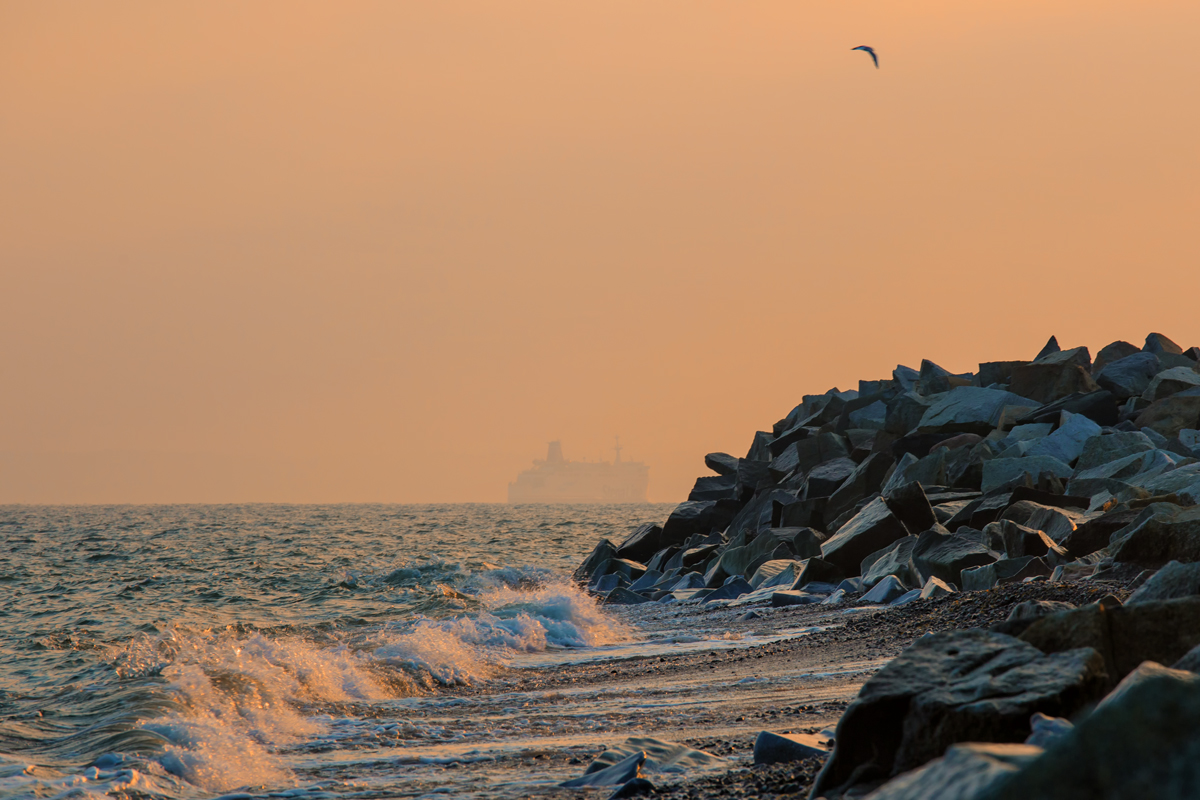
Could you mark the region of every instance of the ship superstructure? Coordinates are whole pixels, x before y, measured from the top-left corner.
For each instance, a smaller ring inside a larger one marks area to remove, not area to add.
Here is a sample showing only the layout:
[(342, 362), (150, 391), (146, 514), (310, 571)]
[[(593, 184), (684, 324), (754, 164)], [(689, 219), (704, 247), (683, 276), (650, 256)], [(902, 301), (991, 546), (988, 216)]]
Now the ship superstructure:
[(533, 468), (521, 473), (516, 480), (508, 485), (508, 503), (647, 503), (648, 467), (643, 462), (621, 461), (621, 447), (618, 440), (615, 446), (614, 462), (573, 462), (565, 459), (560, 441), (549, 442), (546, 460), (535, 460)]

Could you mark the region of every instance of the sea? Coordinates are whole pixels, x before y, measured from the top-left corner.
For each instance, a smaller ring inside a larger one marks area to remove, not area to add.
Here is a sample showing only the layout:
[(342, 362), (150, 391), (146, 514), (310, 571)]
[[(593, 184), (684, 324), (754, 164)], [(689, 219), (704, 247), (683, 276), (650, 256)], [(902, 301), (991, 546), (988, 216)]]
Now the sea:
[[(488, 698), (487, 689), (498, 670), (543, 668), (633, 646), (646, 635), (608, 611), (571, 582), (570, 574), (602, 536), (618, 542), (641, 523), (666, 519), (670, 505), (328, 505), (0, 506), (0, 797), (117, 797), (121, 798), (521, 796), (521, 788), (467, 778), (463, 765), (494, 758), (488, 747), (530, 725), (517, 697)], [(450, 711), (466, 703), (481, 704), (467, 722)]]

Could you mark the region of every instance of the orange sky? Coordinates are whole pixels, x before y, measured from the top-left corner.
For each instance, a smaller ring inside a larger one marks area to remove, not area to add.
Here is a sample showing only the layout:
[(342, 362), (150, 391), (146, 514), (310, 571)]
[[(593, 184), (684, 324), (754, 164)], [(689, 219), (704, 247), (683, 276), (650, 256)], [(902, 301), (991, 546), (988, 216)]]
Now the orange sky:
[[(1185, 347), (1200, 344), (1200, 63), (1195, 51), (1200, 3), (1180, 2), (796, 2), (608, 0), (601, 2), (20, 2), (0, 0), (0, 502), (503, 501), (507, 482), (560, 438), (569, 458), (609, 458), (612, 434), (651, 469), (651, 500), (682, 500), (709, 450), (745, 453), (755, 429), (770, 426), (806, 393), (849, 387), (928, 357), (957, 372), (987, 360), (1032, 357), (1051, 333), (1067, 347), (1164, 332)], [(875, 71), (857, 44), (875, 45), (883, 68)]]

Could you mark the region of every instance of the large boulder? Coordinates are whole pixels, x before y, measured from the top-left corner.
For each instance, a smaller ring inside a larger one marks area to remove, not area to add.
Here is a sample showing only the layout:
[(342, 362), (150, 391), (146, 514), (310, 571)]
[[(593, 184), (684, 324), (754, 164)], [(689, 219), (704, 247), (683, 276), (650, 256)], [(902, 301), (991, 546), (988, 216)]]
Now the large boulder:
[(910, 391), (898, 395), (887, 403), (887, 411), (885, 419), (884, 429), (890, 433), (900, 436), (907, 434), (915, 429), (932, 403), (932, 399), (923, 396), (915, 391)]
[(1021, 556), (1023, 557), (1001, 559), (990, 564), (963, 571), (961, 587), (964, 591), (977, 591), (986, 590), (1002, 584), (1022, 582), (1026, 578), (1052, 575), (1052, 570), (1043, 558), (1034, 556)]
[(1046, 617), (1037, 621), (1022, 633), (1020, 638), (1047, 653), (1062, 652), (1090, 646), (1103, 655), (1107, 674), (1114, 683), (1132, 671), (1145, 659), (1167, 664), (1176, 662), (1200, 643), (1200, 596), (1172, 600), (1154, 601), (1125, 606), (1096, 604)]
[(805, 498), (829, 497), (857, 470), (858, 464), (848, 457), (838, 457), (818, 465), (809, 471), (806, 479)]
[(1154, 402), (1137, 417), (1133, 424), (1140, 428), (1149, 427), (1169, 439), (1177, 436), (1181, 430), (1200, 427), (1200, 388), (1183, 391)]
[(1170, 561), (1152, 576), (1127, 599), (1125, 605), (1134, 605), (1147, 602), (1167, 600), (1200, 595), (1200, 563), (1183, 564), (1177, 561)]
[(736, 476), (738, 471), (740, 459), (728, 454), (721, 452), (708, 453), (704, 458), (704, 462), (707, 467), (719, 475), (724, 476)]
[(1030, 483), (1036, 483), (1040, 475), (1047, 473), (1061, 479), (1070, 478), (1074, 471), (1069, 465), (1050, 455), (1042, 455), (1020, 458), (994, 458), (984, 463), (981, 490), (987, 493), (1005, 486), (1016, 484), (1028, 476)]
[[(1012, 392), (1040, 403), (1049, 403), (1076, 393), (1089, 393), (1100, 388), (1092, 378), (1087, 368), (1076, 363), (1069, 362), (1052, 362), (1039, 360), (1032, 363), (1018, 367), (1013, 370), (1009, 387)], [(1074, 352), (1081, 351), (1086, 354), (1086, 348), (1077, 348)]]
[(984, 534), (988, 536), (988, 546), (993, 550), (1004, 553), (1006, 558), (1011, 559), (1026, 556), (1045, 556), (1052, 553), (1065, 558), (1067, 551), (1042, 530), (1024, 526), (1004, 518), (985, 527)]
[(1046, 655), (1010, 636), (975, 629), (931, 634), (921, 638), (866, 682), (837, 725), (834, 750), (813, 785), (812, 796), (838, 796), (852, 785), (891, 777), (915, 768), (943, 755), (948, 747), (959, 742), (1022, 742), (1029, 733), (1029, 718), (1035, 711), (1054, 716), (1068, 716), (1099, 696), (1106, 684), (1102, 657), (1090, 647)]
[(909, 531), (918, 533), (931, 528), (938, 523), (921, 483), (914, 481), (888, 492), (884, 492), (884, 499), (888, 507), (901, 521)]
[(1006, 406), (1019, 406), (1030, 407), (1039, 406), (1038, 402), (1007, 391), (968, 386), (960, 386), (951, 390), (934, 401), (918, 423), (918, 431), (926, 433), (972, 432), (984, 435), (994, 429), (999, 421), (1001, 413)]
[(952, 745), (943, 757), (936, 759), (917, 769), (896, 777), (866, 796), (865, 800), (977, 800), (980, 794), (997, 786), (1043, 754), (1043, 748), (1029, 744), (971, 743)]
[(639, 562), (647, 562), (663, 547), (662, 538), (663, 529), (658, 525), (651, 523), (646, 523), (634, 530), (626, 540), (616, 548), (616, 557), (628, 559)]
[(1155, 445), (1146, 434), (1139, 431), (1115, 431), (1090, 438), (1084, 444), (1075, 466), (1076, 472), (1080, 473), (1129, 456), (1155, 449)]
[(1135, 354), (1109, 363), (1096, 373), (1095, 380), (1100, 387), (1109, 391), (1120, 401), (1133, 397), (1141, 396), (1160, 369), (1159, 360), (1155, 353), (1139, 352)]
[(1200, 373), (1193, 368), (1180, 366), (1165, 370), (1155, 375), (1144, 392), (1143, 397), (1151, 402), (1164, 399), (1180, 392), (1189, 390), (1200, 386)]
[(1088, 440), (1101, 434), (1101, 426), (1085, 416), (1064, 411), (1063, 420), (1058, 429), (1046, 437), (1036, 442), (1025, 454), (1028, 457), (1050, 456), (1066, 464), (1074, 462), (1081, 454)]
[(602, 538), (582, 564), (575, 570), (572, 576), (575, 581), (588, 584), (596, 573), (598, 568), (611, 559), (618, 557), (616, 549), (608, 539)]
[(1159, 567), (1173, 560), (1187, 563), (1200, 561), (1200, 505), (1179, 510), (1175, 514), (1159, 513), (1154, 515), (1111, 546), (1114, 560), (1124, 563), (1131, 563), (1149, 567)]
[(1058, 422), (1063, 411), (1083, 415), (1103, 426), (1117, 425), (1120, 411), (1117, 401), (1112, 393), (1103, 389), (1095, 391), (1074, 393), (1032, 410), (1015, 421), (1019, 424)]
[(912, 550), (912, 563), (919, 577), (924, 582), (934, 577), (961, 588), (963, 584), (961, 575), (963, 571), (995, 562), (999, 555), (987, 547), (976, 538), (934, 530), (930, 530), (920, 534)]
[(737, 504), (730, 501), (689, 501), (680, 504), (673, 510), (664, 524), (661, 536), (661, 546), (670, 546), (680, 544), (693, 534), (707, 535), (711, 531), (725, 529), (736, 512)]
[(694, 486), (688, 496), (688, 501), (702, 501), (727, 499), (732, 500), (739, 496), (736, 474), (728, 476), (703, 476), (696, 479)]
[(907, 588), (920, 587), (922, 581), (915, 571), (912, 561), (913, 548), (919, 538), (914, 536), (905, 536), (882, 550), (872, 554), (863, 560), (860, 567), (864, 588), (871, 588), (888, 576), (894, 576)]
[(830, 520), (836, 519), (870, 495), (879, 492), (889, 469), (894, 462), (889, 453), (875, 452), (868, 455), (829, 497), (823, 510)]
[(1098, 373), (1107, 365), (1142, 351), (1137, 346), (1122, 340), (1118, 340), (1100, 349), (1094, 360), (1092, 368), (1093, 374)]
[(1180, 355), (1183, 353), (1183, 348), (1161, 333), (1156, 333), (1152, 332), (1146, 338), (1143, 350), (1147, 352), (1152, 352), (1157, 354)]
[(837, 566), (847, 576), (857, 575), (862, 561), (867, 556), (886, 547), (896, 540), (909, 534), (907, 528), (892, 511), (884, 498), (879, 497), (869, 503), (857, 514), (848, 521), (831, 537), (822, 544), (822, 559)]
[(1120, 508), (1090, 519), (1084, 522), (1060, 542), (1073, 558), (1077, 559), (1107, 547), (1113, 534), (1133, 523), (1142, 512), (1142, 509), (1130, 509)]

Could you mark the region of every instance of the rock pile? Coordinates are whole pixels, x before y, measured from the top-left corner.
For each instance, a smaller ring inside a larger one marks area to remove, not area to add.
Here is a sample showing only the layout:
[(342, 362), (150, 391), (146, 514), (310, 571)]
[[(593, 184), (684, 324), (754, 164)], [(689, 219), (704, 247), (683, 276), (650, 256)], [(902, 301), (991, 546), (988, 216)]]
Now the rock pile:
[[(1078, 609), (1050, 603), (1021, 604), (998, 629), (957, 631), (922, 638), (867, 683), (838, 726), (835, 748), (814, 786), (814, 794), (832, 797), (880, 786), (874, 797), (1077, 796), (1096, 781), (1053, 783), (1092, 741), (1114, 751), (1113, 731), (1161, 742), (1135, 725), (1159, 724), (1193, 731), (1139, 773), (1113, 775), (1134, 791), (1140, 773), (1196, 786), (1187, 758), (1200, 746), (1200, 719), (1179, 720), (1170, 709), (1200, 710), (1200, 685), (1188, 674), (1157, 665), (1200, 666), (1200, 428), (1200, 347), (1187, 350), (1153, 332), (1142, 347), (1115, 341), (1092, 357), (1086, 347), (1062, 350), (1053, 337), (1033, 360), (982, 363), (976, 373), (954, 374), (927, 360), (917, 370), (899, 365), (888, 380), (860, 381), (858, 389), (807, 396), (768, 432), (758, 431), (745, 458), (715, 452), (704, 459), (715, 475), (698, 478), (690, 496), (660, 525), (643, 525), (618, 546), (604, 539), (574, 574), (609, 603), (694, 603), (706, 608), (755, 604), (872, 603), (898, 605), (922, 598), (1031, 581), (1088, 581), (1137, 589), (1124, 607), (1115, 597)], [(1072, 730), (1068, 722), (1104, 700)]]

